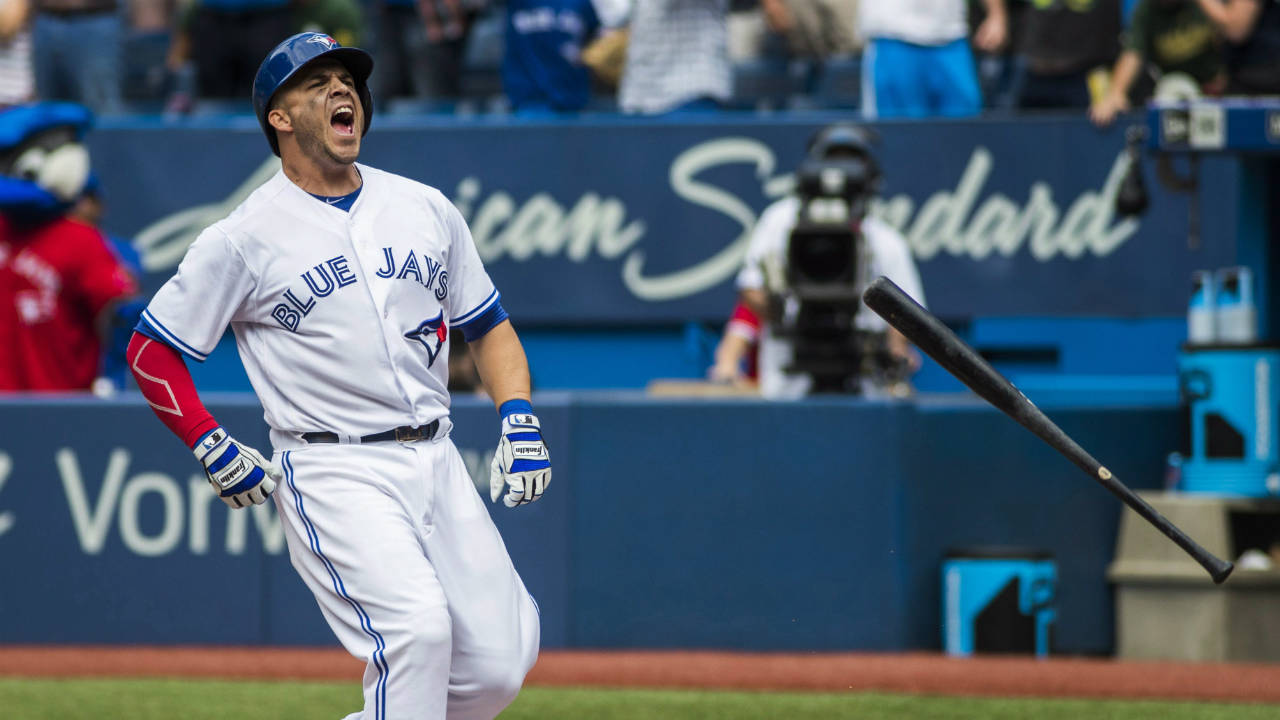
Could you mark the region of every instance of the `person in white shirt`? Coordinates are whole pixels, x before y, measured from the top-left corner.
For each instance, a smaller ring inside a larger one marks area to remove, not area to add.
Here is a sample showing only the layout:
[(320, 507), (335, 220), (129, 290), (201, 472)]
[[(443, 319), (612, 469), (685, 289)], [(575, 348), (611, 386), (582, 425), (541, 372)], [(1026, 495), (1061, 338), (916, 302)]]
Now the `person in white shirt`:
[(31, 34), (29, 26), (30, 5), (27, 0), (0, 0), (0, 107), (24, 103), (32, 100), (35, 95)]
[[(981, 111), (982, 100), (968, 38), (967, 0), (861, 0), (859, 26), (866, 41), (863, 57), (863, 116), (869, 118), (884, 118), (975, 115)], [(974, 35), (974, 44), (981, 50), (992, 53), (1006, 43), (1008, 36), (1008, 20), (1004, 0), (982, 0), (987, 16)]]
[(732, 89), (731, 67), (728, 53), (727, 0), (643, 0), (633, 3), (630, 16), (627, 59), (619, 90), (619, 106), (626, 113), (661, 114), (679, 111), (713, 111), (729, 99)]
[[(795, 314), (796, 300), (780, 280), (786, 273), (789, 242), (798, 221), (803, 200), (795, 193), (770, 205), (762, 214), (750, 236), (746, 260), (738, 276), (739, 301), (764, 319), (758, 353), (760, 393), (767, 398), (788, 399), (802, 397), (815, 390), (813, 377), (806, 373), (786, 371), (795, 359), (795, 340), (779, 325), (778, 312)], [(880, 176), (871, 151), (871, 139), (865, 131), (851, 124), (839, 123), (822, 129), (811, 141), (808, 159), (822, 162), (854, 157), (868, 168), (867, 194), (853, 202), (849, 223), (859, 251), (854, 289), (858, 294), (876, 277), (885, 275), (923, 305), (924, 290), (906, 238), (886, 223), (864, 212)], [(907, 339), (859, 302), (851, 330), (882, 339), (885, 350), (908, 375), (919, 367), (921, 359)], [(858, 392), (900, 395), (910, 391), (903, 377), (886, 384), (878, 378), (864, 376)], [(719, 353), (711, 378), (731, 381), (742, 358), (728, 357), (729, 353)]]

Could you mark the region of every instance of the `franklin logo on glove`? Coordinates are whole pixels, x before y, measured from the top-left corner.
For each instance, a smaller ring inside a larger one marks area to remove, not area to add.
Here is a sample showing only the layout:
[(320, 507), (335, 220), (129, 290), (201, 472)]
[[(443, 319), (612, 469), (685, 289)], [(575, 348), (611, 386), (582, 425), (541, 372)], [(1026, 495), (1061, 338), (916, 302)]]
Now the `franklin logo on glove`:
[(497, 502), (505, 485), (510, 487), (502, 502), (508, 507), (515, 507), (533, 502), (540, 498), (550, 483), (551, 471), (548, 451), (540, 430), (540, 424), (528, 400), (514, 399), (503, 403), (499, 410), (503, 417), (501, 437), (491, 465), (490, 488), (492, 501)]
[(265, 460), (257, 451), (232, 439), (223, 428), (219, 427), (203, 435), (192, 450), (196, 457), (204, 466), (208, 480), (223, 501), (233, 509), (264, 503), (275, 489), (277, 483), (283, 479), (283, 473), (279, 468)]

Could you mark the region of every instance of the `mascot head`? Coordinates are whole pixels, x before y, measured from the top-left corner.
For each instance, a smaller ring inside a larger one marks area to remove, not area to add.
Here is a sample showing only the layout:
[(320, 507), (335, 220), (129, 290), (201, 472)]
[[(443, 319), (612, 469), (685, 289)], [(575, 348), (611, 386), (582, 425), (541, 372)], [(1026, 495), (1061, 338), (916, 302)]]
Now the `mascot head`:
[(89, 155), (82, 141), (92, 122), (92, 115), (86, 107), (70, 103), (43, 102), (16, 106), (0, 111), (0, 212), (15, 223), (32, 224), (54, 219), (64, 214), (82, 194), (90, 175)]

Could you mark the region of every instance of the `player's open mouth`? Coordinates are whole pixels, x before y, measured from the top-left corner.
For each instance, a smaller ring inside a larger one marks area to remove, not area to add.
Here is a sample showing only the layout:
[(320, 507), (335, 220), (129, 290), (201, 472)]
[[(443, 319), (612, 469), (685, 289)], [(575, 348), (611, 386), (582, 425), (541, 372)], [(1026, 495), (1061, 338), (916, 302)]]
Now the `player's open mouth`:
[(350, 136), (354, 135), (354, 123), (355, 117), (353, 108), (350, 106), (343, 106), (336, 109), (331, 117), (331, 125), (340, 136)]

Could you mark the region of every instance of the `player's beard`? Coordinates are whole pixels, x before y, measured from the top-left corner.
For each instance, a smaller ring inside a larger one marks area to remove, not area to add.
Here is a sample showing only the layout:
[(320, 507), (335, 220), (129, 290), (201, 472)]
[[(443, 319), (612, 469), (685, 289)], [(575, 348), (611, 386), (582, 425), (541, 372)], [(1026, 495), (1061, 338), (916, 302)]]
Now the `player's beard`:
[(360, 140), (357, 136), (353, 149), (348, 150), (332, 146), (328, 139), (328, 135), (332, 130), (327, 116), (316, 119), (316, 113), (300, 113), (298, 117), (292, 119), (299, 147), (305, 156), (317, 162), (325, 164), (350, 165), (358, 158)]

